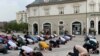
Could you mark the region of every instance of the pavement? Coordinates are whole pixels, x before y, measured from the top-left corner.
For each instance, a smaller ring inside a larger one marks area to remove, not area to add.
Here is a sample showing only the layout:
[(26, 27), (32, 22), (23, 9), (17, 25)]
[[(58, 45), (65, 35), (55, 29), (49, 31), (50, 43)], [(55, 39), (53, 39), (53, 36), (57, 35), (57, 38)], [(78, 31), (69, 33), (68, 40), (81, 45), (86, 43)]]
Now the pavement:
[[(74, 45), (83, 45), (84, 43), (84, 36), (75, 36), (77, 37), (73, 38), (74, 39), (70, 41), (64, 45), (60, 45), (60, 48), (53, 48), (53, 50), (51, 51), (47, 51), (49, 50), (42, 51), (43, 55), (46, 56), (66, 56), (69, 51), (71, 51), (72, 53)], [(19, 51), (17, 50), (11, 50), (7, 52), (9, 53), (8, 54), (4, 54), (0, 53), (0, 56), (18, 56)], [(100, 54), (90, 54), (90, 56), (100, 56)], [(100, 36), (96, 36), (96, 37), (100, 44)], [(38, 45), (36, 44), (32, 45), (28, 45), (33, 48)], [(99, 49), (100, 51), (100, 48)]]

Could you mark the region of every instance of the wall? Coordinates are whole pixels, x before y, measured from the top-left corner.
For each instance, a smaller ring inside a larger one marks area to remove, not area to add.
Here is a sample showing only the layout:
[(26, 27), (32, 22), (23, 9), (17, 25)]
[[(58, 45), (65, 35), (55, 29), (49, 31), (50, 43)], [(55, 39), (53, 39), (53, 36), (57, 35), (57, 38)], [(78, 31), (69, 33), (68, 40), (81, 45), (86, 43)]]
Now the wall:
[(32, 31), (32, 27), (34, 22), (37, 22), (39, 25), (39, 32), (43, 30), (43, 24), (46, 23), (51, 23), (51, 27), (52, 27), (51, 29), (52, 31), (51, 30), (52, 34), (54, 30), (55, 32), (56, 31), (58, 35), (59, 33), (59, 21), (63, 21), (64, 23), (65, 30), (68, 30), (71, 35), (72, 33), (72, 23), (76, 21), (77, 21), (81, 22), (82, 26), (81, 29), (82, 27), (81, 31), (83, 31), (84, 26), (86, 29), (86, 14), (71, 14), (69, 15), (65, 14), (67, 15), (63, 15), (51, 16), (47, 16), (43, 17), (45, 16), (37, 17), (33, 17), (29, 18), (29, 24), (32, 26), (29, 27), (29, 31), (33, 32)]
[(62, 4), (50, 5), (42, 6), (32, 7), (28, 8), (30, 12), (28, 12), (29, 17), (30, 17), (34, 16), (35, 18), (34, 14), (34, 10), (32, 9), (37, 9), (36, 14), (36, 16), (45, 16), (45, 13), (44, 8), (49, 8), (50, 10), (50, 15), (59, 15), (59, 12), (58, 7), (64, 7), (64, 13), (67, 14), (73, 14), (74, 13), (74, 9), (73, 6), (79, 4), (80, 8), (80, 13), (86, 13), (86, 2), (75, 2), (77, 3), (72, 3)]

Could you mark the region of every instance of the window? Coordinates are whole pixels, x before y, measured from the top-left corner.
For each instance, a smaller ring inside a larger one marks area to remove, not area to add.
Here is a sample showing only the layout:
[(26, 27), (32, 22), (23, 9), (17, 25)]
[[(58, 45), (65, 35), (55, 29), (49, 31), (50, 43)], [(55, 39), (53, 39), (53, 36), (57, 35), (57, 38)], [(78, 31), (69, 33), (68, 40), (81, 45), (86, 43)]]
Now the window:
[(36, 15), (37, 10), (35, 9), (33, 11), (35, 17)]
[(59, 14), (64, 14), (64, 7), (60, 7), (58, 8), (59, 10)]
[(91, 12), (94, 12), (94, 9), (95, 5), (93, 4), (90, 5)]
[(94, 12), (95, 7), (95, 3), (96, 2), (92, 1), (90, 3), (90, 8), (91, 12)]
[(100, 11), (100, 2), (99, 4), (99, 13)]
[(90, 23), (90, 28), (94, 28), (94, 22), (93, 19)]
[(74, 13), (79, 13), (80, 9), (79, 10), (79, 6), (74, 6)]
[(49, 9), (44, 9), (45, 13), (45, 15), (49, 15)]

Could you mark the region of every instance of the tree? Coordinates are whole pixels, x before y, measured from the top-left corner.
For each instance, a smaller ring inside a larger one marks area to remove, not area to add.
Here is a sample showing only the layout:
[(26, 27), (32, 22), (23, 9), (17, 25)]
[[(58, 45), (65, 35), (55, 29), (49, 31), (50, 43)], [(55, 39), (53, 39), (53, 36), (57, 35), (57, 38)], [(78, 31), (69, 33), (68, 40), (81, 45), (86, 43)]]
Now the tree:
[(26, 23), (20, 23), (19, 26), (20, 29), (18, 30), (25, 32), (29, 31), (28, 30), (28, 24)]
[(17, 22), (15, 21), (10, 21), (12, 22), (8, 22), (5, 26), (5, 31), (11, 32), (12, 31), (13, 31), (20, 32), (18, 31), (23, 32), (27, 32), (28, 30), (28, 24), (27, 23), (23, 23), (17, 24)]

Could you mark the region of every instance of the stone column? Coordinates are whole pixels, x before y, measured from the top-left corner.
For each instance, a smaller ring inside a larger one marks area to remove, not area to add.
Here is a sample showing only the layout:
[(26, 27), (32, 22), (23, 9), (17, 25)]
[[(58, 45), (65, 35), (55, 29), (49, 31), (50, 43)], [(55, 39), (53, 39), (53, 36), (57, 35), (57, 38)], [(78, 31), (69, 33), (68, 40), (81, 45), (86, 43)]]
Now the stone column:
[(96, 16), (95, 27), (96, 31), (96, 35), (98, 35), (98, 16)]
[(87, 19), (87, 35), (89, 33), (90, 23), (88, 16)]

